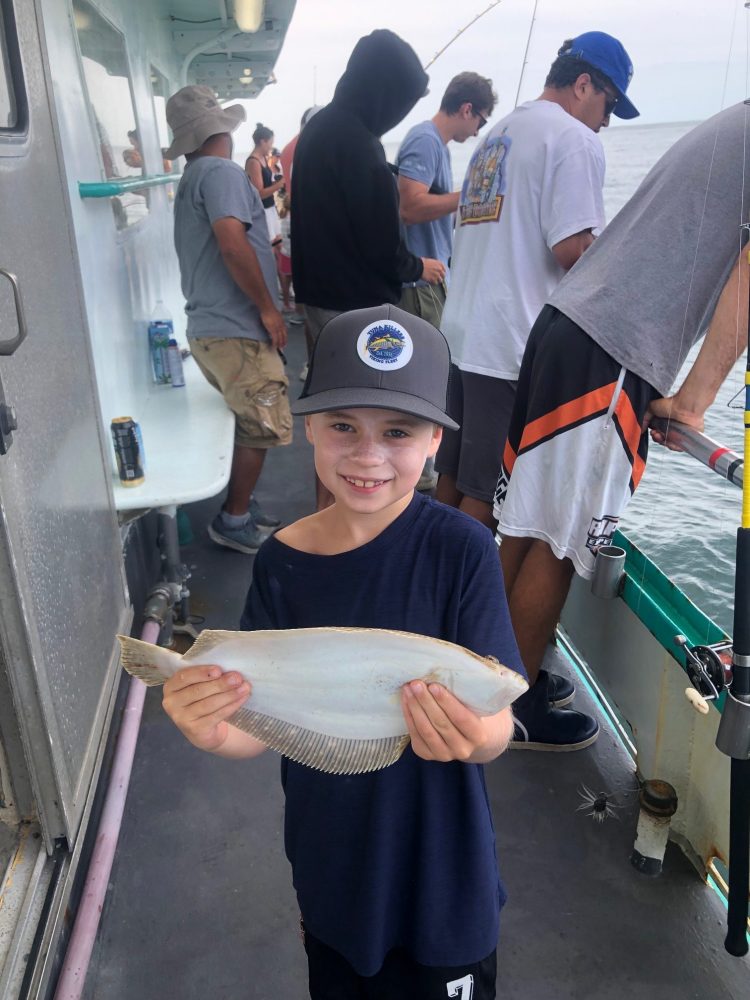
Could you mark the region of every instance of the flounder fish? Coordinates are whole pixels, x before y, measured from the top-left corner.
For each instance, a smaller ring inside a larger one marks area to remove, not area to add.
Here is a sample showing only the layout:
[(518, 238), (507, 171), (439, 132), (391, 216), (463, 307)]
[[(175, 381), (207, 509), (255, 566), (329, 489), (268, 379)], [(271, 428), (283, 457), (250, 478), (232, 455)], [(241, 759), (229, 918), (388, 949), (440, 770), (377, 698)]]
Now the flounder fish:
[(242, 707), (228, 719), (229, 723), (293, 760), (331, 774), (357, 774), (381, 769), (398, 760), (409, 740), (400, 700), (400, 687), (416, 679), (441, 684), (478, 715), (492, 715), (505, 708), (527, 689), (526, 680), (491, 657), (482, 657), (456, 644), (415, 634), (387, 630), (348, 628), (310, 628), (306, 629), (251, 631), (204, 630), (185, 655), (131, 637), (119, 636), (124, 669), (150, 686), (159, 685), (182, 668), (211, 663), (240, 674), (253, 685), (251, 695)]

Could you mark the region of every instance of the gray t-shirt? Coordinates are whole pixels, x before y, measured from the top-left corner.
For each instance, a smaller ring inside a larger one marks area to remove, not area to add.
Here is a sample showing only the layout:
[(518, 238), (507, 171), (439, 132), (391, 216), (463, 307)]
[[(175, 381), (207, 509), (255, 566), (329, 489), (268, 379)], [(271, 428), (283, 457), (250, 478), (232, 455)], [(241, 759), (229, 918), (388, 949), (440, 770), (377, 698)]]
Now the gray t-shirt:
[[(742, 199), (745, 131), (748, 109), (740, 103), (710, 118), (676, 142), (651, 170), (637, 191), (556, 288), (547, 301), (569, 317), (618, 362), (648, 382), (663, 395), (668, 394), (691, 346), (706, 332), (720, 294), (741, 247), (740, 223), (748, 220), (749, 190)], [(746, 177), (750, 182), (750, 155)]]
[[(399, 174), (424, 184), (433, 189), (433, 193), (451, 193), (453, 185), (450, 153), (433, 122), (425, 121), (412, 127), (401, 144), (397, 156)], [(453, 229), (453, 215), (449, 214), (433, 221), (406, 226), (406, 241), (409, 250), (417, 256), (441, 260), (447, 268), (451, 256)], [(426, 285), (426, 281), (420, 280), (415, 284)]]
[(216, 220), (228, 217), (236, 218), (246, 226), (247, 238), (256, 254), (267, 286), (274, 302), (278, 304), (278, 280), (263, 207), (256, 188), (251, 184), (242, 167), (230, 160), (218, 157), (201, 157), (186, 166), (175, 200), (174, 239), (180, 266), (182, 290), (186, 301), (187, 337), (244, 338), (261, 341), (268, 339), (256, 306), (234, 281), (224, 263), (212, 226)]

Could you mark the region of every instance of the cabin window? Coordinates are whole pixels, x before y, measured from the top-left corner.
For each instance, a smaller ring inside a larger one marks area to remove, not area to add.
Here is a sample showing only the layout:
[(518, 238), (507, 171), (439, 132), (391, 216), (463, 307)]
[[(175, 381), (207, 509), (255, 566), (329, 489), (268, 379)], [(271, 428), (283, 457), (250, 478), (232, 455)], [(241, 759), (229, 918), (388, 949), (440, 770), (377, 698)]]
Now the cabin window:
[(0, 134), (5, 133), (17, 134), (26, 132), (26, 106), (20, 67), (20, 61), (14, 20), (11, 6), (8, 0), (0, 0)]
[[(136, 120), (127, 52), (123, 35), (112, 25), (86, 0), (73, 0), (73, 11), (83, 71), (104, 178), (117, 180), (143, 176), (145, 172)], [(145, 217), (149, 212), (148, 190), (135, 188), (111, 198), (117, 229), (125, 229)]]
[(162, 168), (164, 173), (178, 172), (177, 165), (166, 158), (164, 154), (171, 143), (171, 138), (166, 115), (166, 104), (171, 91), (167, 78), (157, 69), (152, 65), (150, 69), (150, 79), (155, 118), (157, 123), (158, 139), (162, 154)]
[(4, 17), (0, 17), (0, 129), (13, 129), (16, 125), (17, 119), (15, 96), (10, 72), (10, 68), (5, 39)]

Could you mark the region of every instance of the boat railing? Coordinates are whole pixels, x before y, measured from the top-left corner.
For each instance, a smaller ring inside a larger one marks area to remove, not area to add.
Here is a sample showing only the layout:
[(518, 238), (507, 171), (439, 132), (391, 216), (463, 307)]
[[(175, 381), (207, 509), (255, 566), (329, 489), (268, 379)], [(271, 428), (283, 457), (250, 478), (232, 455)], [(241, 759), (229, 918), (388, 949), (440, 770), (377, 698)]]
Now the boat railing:
[(79, 193), (81, 198), (104, 198), (115, 197), (127, 192), (179, 182), (182, 175), (177, 173), (168, 173), (148, 176), (120, 178), (111, 178), (105, 181), (91, 182), (78, 182)]

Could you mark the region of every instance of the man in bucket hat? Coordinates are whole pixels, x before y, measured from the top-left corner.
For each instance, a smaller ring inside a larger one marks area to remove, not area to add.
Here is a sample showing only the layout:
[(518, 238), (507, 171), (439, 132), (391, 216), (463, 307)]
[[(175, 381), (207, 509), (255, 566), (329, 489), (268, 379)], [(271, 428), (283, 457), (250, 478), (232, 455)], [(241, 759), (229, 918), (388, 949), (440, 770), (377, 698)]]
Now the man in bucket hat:
[(173, 132), (173, 142), (165, 154), (169, 159), (185, 154), (187, 164), (175, 200), (175, 238), (187, 315), (187, 334), (196, 363), (236, 415), (235, 443), (230, 480), (224, 506), (207, 530), (215, 543), (247, 554), (255, 553), (266, 535), (262, 529), (277, 527), (280, 521), (261, 511), (253, 495), (268, 448), (292, 442), (292, 423), (287, 394), (288, 383), (279, 353), (287, 341), (286, 327), (279, 309), (276, 269), (260, 197), (240, 166), (232, 161), (232, 132), (246, 117), (240, 104), (222, 109), (210, 87), (193, 85), (182, 88), (167, 101), (167, 120)]
[[(597, 132), (608, 125), (611, 114), (630, 119), (639, 114), (625, 95), (632, 73), (632, 64), (620, 41), (602, 32), (587, 32), (563, 44), (551, 66), (540, 97), (522, 104), (495, 125), (473, 155), (460, 195), (449, 288), (441, 326), (451, 348), (454, 366), (450, 386), (449, 413), (462, 426), (459, 432), (446, 432), (434, 466), (440, 475), (436, 497), (489, 525), (494, 527), (493, 498), (517, 387), (522, 355), (530, 330), (545, 300), (605, 225), (603, 198), (604, 154)], [(529, 743), (551, 749), (571, 750), (587, 746), (597, 737), (597, 721), (579, 712), (563, 710), (573, 698), (573, 686), (567, 679), (541, 671), (537, 687), (544, 692), (544, 735), (540, 735), (534, 720), (524, 719)]]

